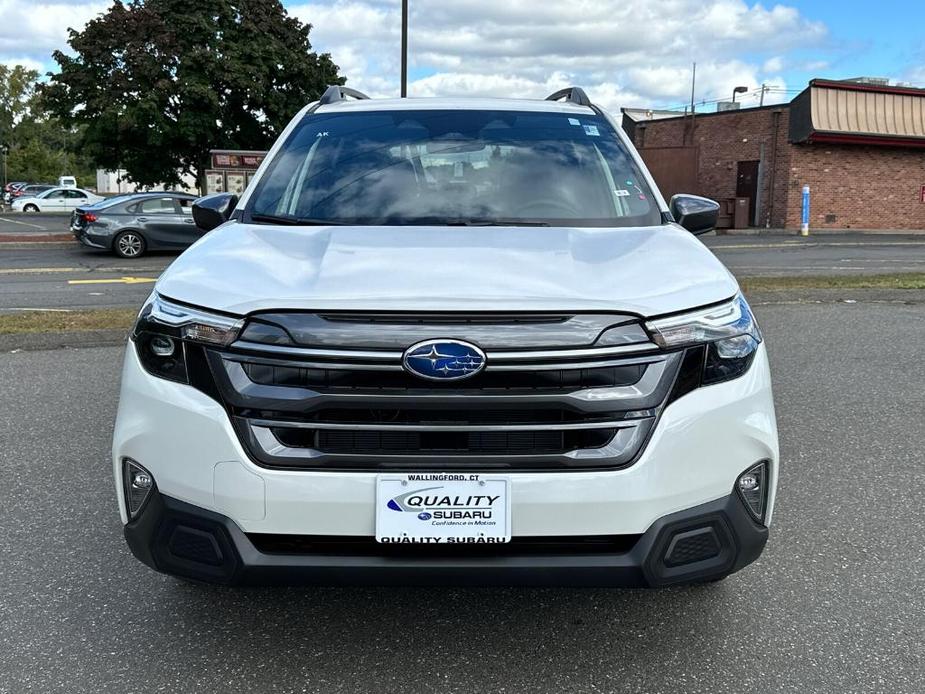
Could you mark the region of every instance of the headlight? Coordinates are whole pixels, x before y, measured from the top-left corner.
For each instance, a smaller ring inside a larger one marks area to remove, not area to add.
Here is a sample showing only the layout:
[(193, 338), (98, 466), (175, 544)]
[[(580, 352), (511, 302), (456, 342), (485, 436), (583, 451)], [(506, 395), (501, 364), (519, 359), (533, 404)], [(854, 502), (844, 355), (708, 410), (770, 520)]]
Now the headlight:
[(138, 355), (144, 367), (153, 375), (180, 382), (188, 382), (186, 363), (187, 343), (226, 346), (236, 339), (243, 324), (243, 319), (210, 312), (169, 301), (153, 293), (141, 310), (132, 333)]
[(762, 339), (758, 325), (744, 297), (740, 294), (730, 301), (713, 307), (650, 321), (646, 326), (659, 346), (668, 349), (706, 345), (707, 350), (701, 384), (707, 385), (737, 378), (747, 371)]

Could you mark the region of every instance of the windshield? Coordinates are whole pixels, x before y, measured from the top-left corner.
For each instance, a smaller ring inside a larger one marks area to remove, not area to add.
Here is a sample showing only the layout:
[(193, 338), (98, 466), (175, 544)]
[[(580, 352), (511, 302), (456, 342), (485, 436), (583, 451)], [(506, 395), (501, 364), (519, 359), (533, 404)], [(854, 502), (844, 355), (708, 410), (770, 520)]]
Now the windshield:
[(321, 224), (488, 224), (578, 226), (644, 226), (660, 224), (660, 212), (650, 191), (616, 133), (603, 117), (593, 115), (576, 117), (558, 113), (488, 111), (445, 111), (421, 110), (308, 116), (293, 132), (262, 179), (247, 209), (252, 222)]

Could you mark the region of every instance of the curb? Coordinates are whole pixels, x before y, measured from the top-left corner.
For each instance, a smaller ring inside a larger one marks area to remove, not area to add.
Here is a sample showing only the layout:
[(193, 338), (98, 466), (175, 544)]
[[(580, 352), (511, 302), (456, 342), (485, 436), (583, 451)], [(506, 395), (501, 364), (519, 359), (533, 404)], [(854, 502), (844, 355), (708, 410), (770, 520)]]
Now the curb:
[(69, 242), (73, 243), (75, 240), (72, 234), (66, 233), (44, 234), (34, 234), (25, 233), (21, 234), (0, 234), (0, 244), (35, 244), (58, 243)]
[(68, 248), (73, 246), (73, 244), (61, 241), (57, 241), (53, 242), (0, 242), (0, 250), (5, 249), (28, 249), (51, 248)]
[(814, 236), (841, 235), (899, 235), (920, 236), (925, 238), (925, 229), (852, 229), (848, 228), (812, 229), (807, 237), (803, 237), (798, 229), (767, 228), (748, 228), (746, 229), (725, 229), (715, 230), (709, 234), (716, 237), (731, 236), (791, 236), (810, 239)]

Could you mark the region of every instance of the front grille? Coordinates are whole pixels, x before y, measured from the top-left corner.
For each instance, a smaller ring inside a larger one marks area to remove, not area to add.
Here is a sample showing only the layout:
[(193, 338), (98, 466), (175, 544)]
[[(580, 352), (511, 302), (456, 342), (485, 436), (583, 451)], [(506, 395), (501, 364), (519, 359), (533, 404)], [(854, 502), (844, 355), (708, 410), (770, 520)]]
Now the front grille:
[(570, 319), (569, 315), (539, 314), (507, 314), (503, 313), (461, 314), (405, 313), (350, 313), (346, 314), (332, 313), (319, 313), (319, 317), (326, 321), (354, 324), (366, 323), (388, 325), (531, 325), (557, 323), (563, 323)]
[(424, 383), (419, 379), (403, 371), (364, 371), (339, 369), (305, 368), (262, 363), (244, 363), (243, 367), (249, 378), (255, 382), (266, 385), (292, 386), (315, 389), (374, 392), (389, 391), (457, 390), (470, 391), (499, 391), (510, 390), (533, 391), (563, 391), (583, 388), (614, 387), (636, 383), (645, 369), (644, 364), (572, 369), (550, 369), (530, 371), (486, 371), (464, 381), (443, 383), (437, 382)]
[(622, 554), (630, 552), (642, 535), (513, 537), (509, 543), (493, 544), (383, 544), (376, 542), (375, 537), (368, 537), (268, 534), (248, 534), (247, 538), (259, 552), (267, 554), (294, 555), (379, 556), (423, 557), (427, 558), (446, 557), (557, 555)]
[[(536, 470), (616, 468), (630, 464), (642, 450), (680, 369), (684, 353), (665, 353), (649, 342), (642, 329), (622, 315), (575, 316), (493, 314), (489, 317), (398, 314), (275, 314), (259, 318), (260, 329), (251, 330), (248, 338), (223, 349), (209, 348), (191, 369), (191, 383), (216, 395), (228, 410), (243, 445), (257, 463), (268, 467), (328, 470), (445, 469)], [(501, 347), (486, 349), (486, 369), (468, 380), (444, 383), (422, 380), (404, 371), (394, 339), (417, 340), (419, 329), (444, 323), (488, 335)], [(279, 335), (264, 329), (270, 323), (309, 334), (311, 325), (327, 331), (326, 341), (334, 345), (345, 333), (358, 342), (356, 349), (255, 342), (262, 335)], [(634, 342), (615, 344), (610, 324), (617, 321), (623, 337)], [(561, 345), (555, 344), (556, 330), (564, 331)]]
[(284, 445), (295, 448), (313, 449), (324, 453), (347, 454), (358, 452), (373, 454), (391, 454), (400, 453), (412, 456), (425, 452), (455, 454), (486, 453), (491, 454), (562, 453), (583, 449), (595, 449), (606, 445), (617, 432), (611, 428), (579, 431), (542, 431), (452, 432), (444, 431), (424, 432), (402, 431), (342, 431), (272, 428), (273, 435)]
[(254, 420), (262, 419), (284, 421), (289, 425), (293, 423), (303, 423), (309, 427), (312, 423), (327, 424), (347, 424), (361, 426), (372, 424), (381, 426), (404, 425), (437, 426), (550, 424), (555, 425), (610, 421), (615, 415), (607, 414), (600, 417), (595, 417), (577, 410), (562, 408), (546, 408), (476, 409), (444, 408), (418, 409), (411, 407), (396, 409), (373, 409), (362, 407), (358, 408), (324, 408), (298, 414), (278, 412), (244, 410), (240, 414)]

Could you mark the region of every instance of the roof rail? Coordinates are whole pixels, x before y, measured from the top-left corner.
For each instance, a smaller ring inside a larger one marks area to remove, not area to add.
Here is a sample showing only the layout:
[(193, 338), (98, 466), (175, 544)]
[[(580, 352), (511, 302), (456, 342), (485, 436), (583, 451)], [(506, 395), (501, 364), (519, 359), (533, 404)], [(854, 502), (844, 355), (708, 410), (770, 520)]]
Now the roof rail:
[(585, 92), (582, 88), (573, 86), (557, 91), (546, 98), (546, 100), (553, 101), (558, 101), (564, 99), (571, 103), (582, 106), (591, 107), (592, 103)]
[(363, 93), (347, 87), (338, 85), (332, 85), (327, 88), (319, 100), (319, 105), (327, 105), (342, 101), (346, 101), (349, 96), (358, 100), (365, 100), (371, 98)]

